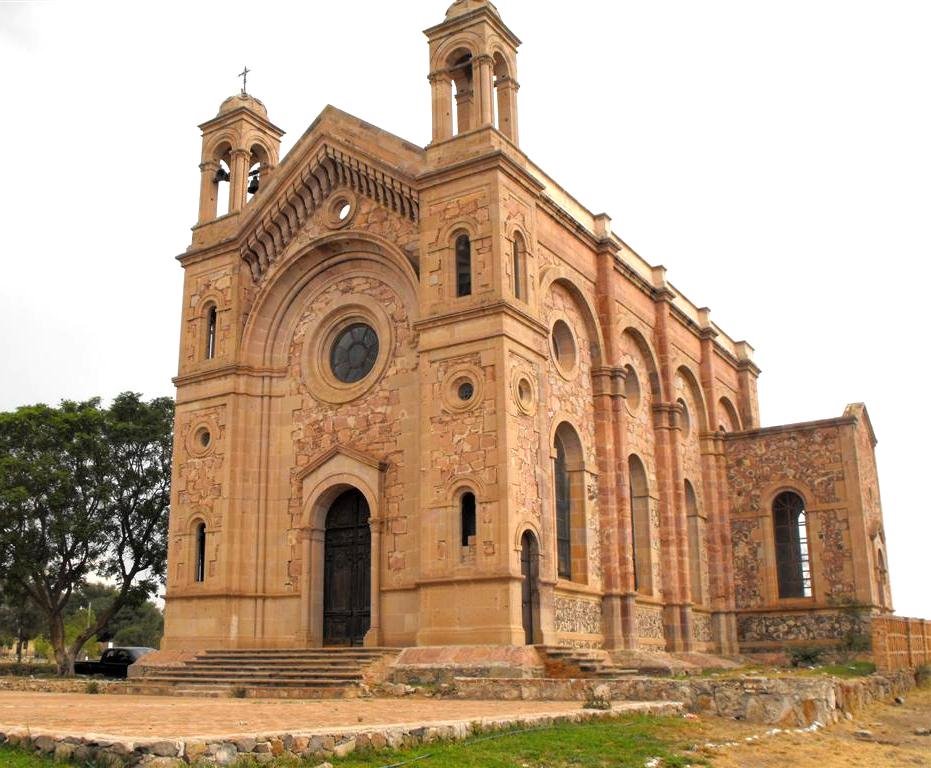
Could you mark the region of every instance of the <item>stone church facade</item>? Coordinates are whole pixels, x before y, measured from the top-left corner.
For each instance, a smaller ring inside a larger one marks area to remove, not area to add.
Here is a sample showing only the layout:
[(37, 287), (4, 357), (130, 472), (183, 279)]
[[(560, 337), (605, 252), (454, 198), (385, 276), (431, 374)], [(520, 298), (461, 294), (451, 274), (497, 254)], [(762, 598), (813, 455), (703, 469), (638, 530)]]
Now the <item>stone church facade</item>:
[(874, 616), (891, 612), (873, 434), (864, 406), (850, 405), (839, 419), (761, 429), (751, 345), (733, 338), (612, 231), (609, 216), (589, 212), (520, 151), (518, 128), (517, 38), (487, 0), (456, 0), (442, 23), (428, 30), (434, 140), (424, 149), (328, 106), (283, 160), (278, 159), (281, 135), (261, 102), (243, 92), (224, 101), (217, 116), (203, 124), (200, 211), (191, 246), (180, 258), (184, 275), (164, 649), (529, 644), (728, 653), (835, 642)]

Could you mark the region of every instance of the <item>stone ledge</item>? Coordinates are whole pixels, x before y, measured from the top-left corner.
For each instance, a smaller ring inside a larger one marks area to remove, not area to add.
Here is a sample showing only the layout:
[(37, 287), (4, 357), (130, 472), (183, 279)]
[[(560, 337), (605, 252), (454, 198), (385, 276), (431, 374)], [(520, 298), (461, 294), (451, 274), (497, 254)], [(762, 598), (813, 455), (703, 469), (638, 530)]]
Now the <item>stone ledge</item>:
[(262, 764), (282, 755), (318, 761), (347, 756), (358, 749), (401, 749), (442, 741), (460, 741), (481, 734), (504, 730), (515, 726), (538, 727), (616, 718), (627, 714), (672, 715), (682, 713), (681, 703), (667, 702), (626, 702), (611, 711), (575, 710), (554, 713), (378, 726), (326, 728), (277, 734), (207, 735), (177, 739), (141, 740), (103, 734), (55, 734), (20, 727), (12, 728), (0, 725), (0, 743), (54, 757), (57, 761), (83, 763), (96, 760), (107, 766), (148, 766), (152, 768), (172, 768), (198, 762), (210, 765), (230, 765), (247, 754)]

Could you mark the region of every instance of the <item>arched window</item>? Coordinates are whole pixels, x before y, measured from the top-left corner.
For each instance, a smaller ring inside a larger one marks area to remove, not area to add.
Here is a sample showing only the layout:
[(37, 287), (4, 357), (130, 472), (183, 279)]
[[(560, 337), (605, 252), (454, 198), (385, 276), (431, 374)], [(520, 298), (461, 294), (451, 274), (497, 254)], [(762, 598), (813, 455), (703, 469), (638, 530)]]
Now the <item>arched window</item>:
[(512, 264), (514, 292), (514, 297), (522, 301), (527, 301), (527, 284), (526, 251), (524, 240), (520, 233), (515, 233), (512, 246)]
[(476, 507), (476, 499), (474, 494), (470, 492), (462, 493), (460, 501), (461, 541), (461, 546), (466, 547), (474, 545), (477, 530)]
[(196, 529), (195, 552), (195, 582), (204, 582), (205, 578), (206, 546), (206, 523), (199, 523)]
[(216, 352), (218, 311), (216, 305), (210, 305), (207, 311), (206, 328), (206, 346), (205, 355), (207, 360), (214, 359)]
[(558, 426), (555, 434), (553, 467), (556, 522), (557, 566), (558, 577), (580, 583), (587, 583), (588, 561), (585, 491), (586, 483), (582, 443), (575, 429), (566, 421)]
[(812, 593), (812, 586), (805, 505), (803, 499), (794, 492), (786, 491), (778, 495), (773, 503), (773, 518), (779, 598), (795, 598), (810, 597)]
[(570, 479), (566, 459), (566, 450), (558, 434), (555, 441), (556, 455), (554, 463), (556, 507), (557, 553), (558, 577), (571, 580), (572, 571), (571, 566), (571, 516)]
[(471, 254), (471, 244), (469, 236), (465, 234), (461, 234), (456, 238), (455, 247), (456, 287), (456, 293), (457, 297), (462, 297), (471, 295), (472, 291)]
[(631, 525), (632, 535), (632, 552), (634, 563), (634, 589), (647, 594), (652, 594), (652, 563), (651, 540), (650, 505), (649, 489), (646, 472), (643, 463), (637, 455), (631, 455), (628, 461)]
[(693, 604), (702, 604), (704, 595), (702, 552), (701, 543), (704, 537), (704, 520), (700, 517), (697, 499), (694, 489), (690, 481), (684, 480), (685, 503), (687, 516), (688, 536), (689, 567), (691, 594)]

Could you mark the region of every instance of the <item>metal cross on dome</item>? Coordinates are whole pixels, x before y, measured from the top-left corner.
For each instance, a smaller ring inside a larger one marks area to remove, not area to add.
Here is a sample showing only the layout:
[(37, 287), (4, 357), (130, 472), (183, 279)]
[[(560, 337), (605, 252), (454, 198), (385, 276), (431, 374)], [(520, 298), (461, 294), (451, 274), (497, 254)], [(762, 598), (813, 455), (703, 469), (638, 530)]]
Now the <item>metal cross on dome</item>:
[(243, 80), (242, 90), (241, 91), (244, 96), (247, 92), (246, 87), (247, 76), (250, 71), (247, 66), (244, 66), (244, 70), (240, 73), (239, 73), (238, 77), (241, 77)]

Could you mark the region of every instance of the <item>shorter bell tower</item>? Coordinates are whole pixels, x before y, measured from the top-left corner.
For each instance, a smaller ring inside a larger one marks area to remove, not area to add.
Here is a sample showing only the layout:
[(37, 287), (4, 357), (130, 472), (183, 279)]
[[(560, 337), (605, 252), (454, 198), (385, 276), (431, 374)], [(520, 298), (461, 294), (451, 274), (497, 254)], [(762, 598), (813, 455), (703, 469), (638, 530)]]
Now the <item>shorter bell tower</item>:
[(487, 0), (456, 0), (448, 10), (444, 22), (425, 31), (430, 45), (430, 80), (432, 91), (434, 144), (477, 129), (493, 127), (515, 144), (518, 143), (517, 93), (519, 89), (516, 64), (517, 50), (521, 42), (503, 22), (495, 6)]
[(201, 185), (198, 224), (204, 224), (217, 217), (219, 191), (221, 183), (229, 181), (229, 214), (236, 213), (244, 207), (249, 193), (257, 192), (260, 187), (262, 175), (278, 165), (280, 142), (284, 132), (268, 120), (267, 111), (263, 103), (243, 90), (222, 102), (216, 117), (200, 125), (203, 137), (201, 165)]

